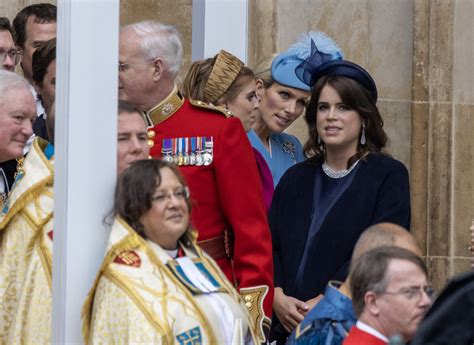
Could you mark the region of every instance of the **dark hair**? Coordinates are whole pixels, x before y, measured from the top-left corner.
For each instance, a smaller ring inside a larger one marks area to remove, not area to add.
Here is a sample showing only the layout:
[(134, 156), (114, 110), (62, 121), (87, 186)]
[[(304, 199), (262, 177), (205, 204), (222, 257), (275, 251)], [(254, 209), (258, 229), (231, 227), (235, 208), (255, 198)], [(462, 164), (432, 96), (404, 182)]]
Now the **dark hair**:
[(20, 11), (13, 20), (13, 24), (15, 41), (18, 47), (23, 48), (26, 40), (26, 25), (29, 17), (34, 16), (35, 23), (43, 24), (56, 22), (57, 12), (57, 6), (47, 3), (40, 3), (27, 6)]
[(13, 38), (13, 34), (12, 27), (11, 27), (9, 19), (5, 17), (0, 17), (0, 31), (9, 31)]
[(324, 86), (329, 85), (335, 89), (340, 97), (343, 103), (355, 111), (360, 115), (362, 121), (365, 125), (366, 144), (362, 145), (358, 144), (357, 153), (348, 160), (347, 165), (348, 168), (356, 161), (364, 156), (367, 152), (380, 153), (385, 146), (387, 141), (387, 136), (383, 128), (383, 121), (377, 107), (369, 93), (363, 86), (354, 80), (347, 77), (334, 75), (327, 75), (319, 79), (312, 90), (311, 98), (306, 110), (305, 119), (309, 129), (309, 138), (304, 147), (304, 151), (307, 156), (318, 161), (324, 159), (325, 150), (324, 143), (318, 144), (318, 136), (316, 122), (317, 109), (320, 95)]
[(371, 250), (363, 254), (355, 261), (350, 273), (350, 286), (352, 297), (353, 308), (357, 318), (361, 315), (365, 307), (365, 294), (370, 291), (377, 293), (384, 293), (388, 285), (389, 277), (386, 271), (391, 260), (398, 259), (409, 261), (413, 263), (422, 270), (425, 275), (427, 275), (427, 268), (421, 257), (406, 249), (394, 246), (382, 246)]
[[(146, 239), (144, 228), (139, 219), (142, 215), (152, 207), (152, 203), (151, 199), (156, 189), (160, 186), (162, 178), (160, 171), (164, 168), (169, 168), (175, 175), (183, 186), (187, 187), (185, 180), (175, 166), (160, 160), (151, 159), (149, 160), (138, 160), (125, 169), (118, 179), (115, 192), (114, 204), (112, 212), (112, 217), (119, 216), (123, 219), (141, 236)], [(189, 213), (191, 210), (191, 203), (188, 197), (186, 201)]]
[(123, 113), (137, 113), (141, 114), (141, 111), (129, 102), (127, 101), (119, 100), (118, 103), (118, 114)]
[(32, 59), (32, 78), (37, 85), (42, 86), (44, 78), (47, 72), (47, 69), (52, 62), (56, 59), (56, 37), (48, 41), (43, 42), (33, 54)]
[[(217, 54), (215, 57), (199, 61), (194, 62), (191, 66), (181, 86), (182, 92), (185, 98), (199, 100), (208, 103), (212, 103), (216, 101), (208, 99), (204, 96), (204, 91), (205, 87), (218, 56)], [(231, 84), (218, 100), (224, 102), (228, 101), (230, 102), (234, 100), (243, 87), (255, 78), (253, 72), (250, 68), (243, 66), (240, 71)]]

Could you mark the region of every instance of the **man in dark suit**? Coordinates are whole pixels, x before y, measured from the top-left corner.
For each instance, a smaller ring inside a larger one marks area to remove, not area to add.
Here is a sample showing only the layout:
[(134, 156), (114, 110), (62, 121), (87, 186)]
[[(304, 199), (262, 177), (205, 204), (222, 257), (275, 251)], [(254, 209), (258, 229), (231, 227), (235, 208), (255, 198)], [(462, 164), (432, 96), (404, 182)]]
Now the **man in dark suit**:
[(21, 59), (21, 52), (18, 52), (13, 39), (12, 29), (9, 22), (8, 18), (4, 17), (0, 17), (0, 69), (7, 70), (13, 72), (16, 66)]
[(30, 5), (24, 8), (19, 12), (13, 21), (13, 25), (15, 36), (16, 46), (23, 51), (23, 56), (21, 64), (24, 76), (32, 86), (31, 89), (37, 103), (37, 113), (38, 119), (34, 122), (33, 130), (36, 135), (47, 139), (46, 126), (45, 122), (46, 114), (39, 98), (38, 98), (34, 88), (32, 64), (33, 55), (40, 44), (56, 37), (56, 21), (57, 9), (55, 5), (44, 3)]

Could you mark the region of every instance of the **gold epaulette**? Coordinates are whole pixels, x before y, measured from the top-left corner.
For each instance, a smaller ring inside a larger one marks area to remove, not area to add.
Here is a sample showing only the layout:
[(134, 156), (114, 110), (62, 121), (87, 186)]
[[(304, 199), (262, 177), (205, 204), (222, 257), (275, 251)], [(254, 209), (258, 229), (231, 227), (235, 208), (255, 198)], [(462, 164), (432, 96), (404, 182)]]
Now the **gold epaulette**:
[(226, 117), (233, 117), (234, 115), (232, 112), (227, 109), (223, 107), (217, 106), (203, 102), (203, 101), (189, 99), (190, 104), (195, 107), (212, 111), (223, 115)]

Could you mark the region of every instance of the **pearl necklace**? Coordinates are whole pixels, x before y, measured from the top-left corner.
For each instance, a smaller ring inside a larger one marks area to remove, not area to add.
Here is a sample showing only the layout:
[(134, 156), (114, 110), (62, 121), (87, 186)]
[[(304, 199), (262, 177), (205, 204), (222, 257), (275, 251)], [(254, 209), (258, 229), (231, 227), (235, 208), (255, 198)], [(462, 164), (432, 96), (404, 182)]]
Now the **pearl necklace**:
[(355, 168), (359, 161), (358, 159), (349, 169), (341, 170), (335, 170), (328, 166), (326, 162), (322, 163), (322, 168), (324, 172), (327, 176), (331, 178), (338, 179), (342, 178), (346, 176)]

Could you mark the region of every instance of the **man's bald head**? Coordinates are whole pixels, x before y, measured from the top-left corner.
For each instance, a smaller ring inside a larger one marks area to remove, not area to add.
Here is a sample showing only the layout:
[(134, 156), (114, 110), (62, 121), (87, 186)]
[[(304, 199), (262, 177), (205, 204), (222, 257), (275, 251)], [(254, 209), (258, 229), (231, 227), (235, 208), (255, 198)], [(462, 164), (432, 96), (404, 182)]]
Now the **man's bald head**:
[(380, 223), (371, 226), (364, 231), (355, 245), (351, 261), (353, 261), (369, 250), (382, 246), (397, 246), (408, 250), (422, 257), (422, 253), (416, 240), (410, 232), (404, 228), (396, 224), (390, 223)]

